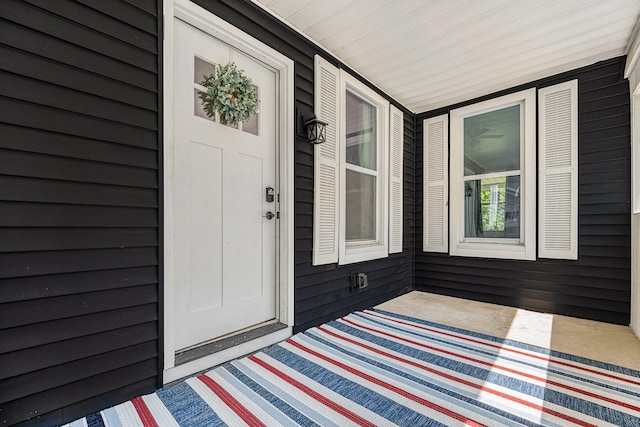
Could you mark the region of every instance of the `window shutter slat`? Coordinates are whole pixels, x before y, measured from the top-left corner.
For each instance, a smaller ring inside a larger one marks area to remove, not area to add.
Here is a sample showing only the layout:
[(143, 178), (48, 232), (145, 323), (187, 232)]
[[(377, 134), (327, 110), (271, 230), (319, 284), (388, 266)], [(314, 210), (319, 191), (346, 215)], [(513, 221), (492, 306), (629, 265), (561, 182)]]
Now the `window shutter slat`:
[(448, 253), (448, 116), (444, 115), (423, 120), (423, 167), (424, 171), (423, 182), (423, 251)]
[(390, 111), (390, 177), (389, 181), (390, 185), (389, 212), (390, 217), (389, 224), (389, 253), (398, 253), (403, 251), (403, 160), (404, 124), (402, 111), (392, 105)]
[(544, 88), (539, 91), (539, 199), (539, 258), (577, 259), (578, 172), (577, 157), (577, 122), (578, 114), (577, 99), (578, 87), (576, 80)]
[(313, 266), (338, 262), (339, 192), (338, 184), (339, 172), (338, 128), (339, 122), (339, 70), (334, 66), (316, 54), (315, 59), (314, 98), (315, 114), (319, 119), (328, 123), (326, 130), (326, 143), (314, 146), (314, 208), (313, 231)]

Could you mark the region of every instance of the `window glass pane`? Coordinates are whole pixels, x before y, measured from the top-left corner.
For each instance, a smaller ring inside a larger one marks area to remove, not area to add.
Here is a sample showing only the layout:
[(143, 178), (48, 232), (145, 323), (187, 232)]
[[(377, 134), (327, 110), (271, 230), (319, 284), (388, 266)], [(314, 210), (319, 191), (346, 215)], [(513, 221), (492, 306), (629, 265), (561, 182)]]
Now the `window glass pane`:
[(194, 83), (202, 84), (203, 80), (207, 77), (215, 73), (215, 65), (199, 58), (194, 56)]
[(214, 117), (208, 117), (204, 109), (202, 100), (199, 95), (203, 93), (204, 92), (199, 91), (196, 89), (194, 89), (194, 114), (199, 117), (207, 119), (212, 121), (216, 121)]
[(346, 162), (376, 171), (376, 107), (353, 94), (347, 90), (346, 97)]
[(465, 176), (484, 174), (498, 172), (520, 170), (520, 145), (521, 141), (520, 128), (520, 104), (509, 107), (464, 118), (464, 158)]
[(357, 172), (347, 169), (346, 172), (346, 241), (376, 240), (376, 177), (374, 176)]
[[(242, 127), (243, 131), (257, 136), (259, 132), (258, 133), (259, 115), (259, 111), (253, 115), (247, 120), (243, 122)], [(258, 87), (254, 85), (255, 92), (260, 100), (260, 95), (258, 89)]]
[(242, 127), (243, 131), (254, 135), (258, 135), (258, 113), (257, 113), (253, 115), (248, 119), (249, 120), (243, 122)]
[(504, 238), (520, 238), (520, 176), (510, 176), (508, 177), (500, 177), (478, 180), (465, 181), (465, 198), (464, 202), (465, 216), (465, 237)]

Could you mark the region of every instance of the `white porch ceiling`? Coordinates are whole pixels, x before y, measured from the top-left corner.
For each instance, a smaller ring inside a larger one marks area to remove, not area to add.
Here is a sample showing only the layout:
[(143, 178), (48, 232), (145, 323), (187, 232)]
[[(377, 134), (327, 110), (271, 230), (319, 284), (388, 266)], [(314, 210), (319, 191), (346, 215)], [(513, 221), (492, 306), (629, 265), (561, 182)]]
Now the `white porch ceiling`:
[(432, 110), (607, 59), (625, 54), (640, 15), (640, 0), (288, 0), (253, 0), (320, 45), (406, 107), (416, 113)]

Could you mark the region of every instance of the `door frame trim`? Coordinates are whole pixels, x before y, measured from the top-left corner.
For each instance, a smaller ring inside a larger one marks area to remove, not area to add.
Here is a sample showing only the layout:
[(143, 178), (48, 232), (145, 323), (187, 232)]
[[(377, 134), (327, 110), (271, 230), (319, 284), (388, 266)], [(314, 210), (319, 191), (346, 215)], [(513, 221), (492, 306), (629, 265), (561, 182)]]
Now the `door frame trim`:
[(287, 329), (279, 332), (277, 337), (267, 336), (246, 344), (250, 345), (228, 352), (229, 357), (233, 358), (261, 348), (291, 335), (294, 322), (294, 144), (295, 139), (294, 80), (294, 61), (206, 10), (188, 0), (166, 0), (164, 4), (163, 99), (164, 118), (163, 122), (164, 134), (163, 142), (164, 226), (164, 280), (163, 291), (161, 329), (158, 336), (164, 338), (163, 364), (160, 368), (164, 383), (192, 374), (225, 361), (218, 358), (209, 360), (210, 356), (175, 368), (174, 313), (175, 253), (174, 239), (175, 227), (173, 188), (174, 170), (173, 158), (174, 142), (174, 91), (173, 82), (174, 20), (179, 19), (230, 45), (234, 48), (274, 68), (278, 73), (277, 95), (279, 99), (278, 118), (278, 151), (277, 160), (279, 164), (280, 214), (279, 234), (276, 244), (278, 253), (277, 311), (278, 321), (287, 325)]

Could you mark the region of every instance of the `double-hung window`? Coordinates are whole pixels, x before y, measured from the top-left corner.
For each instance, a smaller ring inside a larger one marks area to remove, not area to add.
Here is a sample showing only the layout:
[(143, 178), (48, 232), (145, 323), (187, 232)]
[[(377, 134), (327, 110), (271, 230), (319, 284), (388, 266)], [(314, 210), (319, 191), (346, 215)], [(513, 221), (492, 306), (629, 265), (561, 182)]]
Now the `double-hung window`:
[(535, 88), (461, 108), (451, 111), (451, 217), (450, 250), (452, 255), (489, 256), (498, 258), (535, 259), (536, 250), (535, 231), (536, 174), (535, 169), (536, 153)]
[(387, 184), (388, 139), (388, 102), (363, 84), (344, 71), (340, 69), (341, 91), (341, 117), (340, 150), (341, 158), (340, 165), (341, 191), (339, 263), (343, 264), (388, 256), (388, 188)]
[[(537, 90), (533, 88), (451, 110), (449, 114), (430, 118), (423, 121), (424, 143), (424, 251), (443, 252), (456, 256), (532, 260), (538, 257), (569, 259), (577, 259), (577, 81), (573, 80)], [(445, 168), (448, 159), (450, 168)]]
[(347, 264), (386, 257), (391, 253), (402, 251), (402, 194), (403, 116), (400, 110), (390, 105), (386, 99), (345, 71), (337, 68), (320, 57), (316, 57), (315, 68), (315, 115), (329, 124), (326, 131), (327, 141), (314, 147), (314, 234), (313, 265), (332, 263)]

